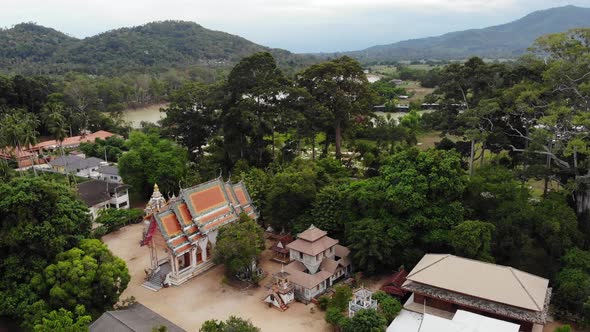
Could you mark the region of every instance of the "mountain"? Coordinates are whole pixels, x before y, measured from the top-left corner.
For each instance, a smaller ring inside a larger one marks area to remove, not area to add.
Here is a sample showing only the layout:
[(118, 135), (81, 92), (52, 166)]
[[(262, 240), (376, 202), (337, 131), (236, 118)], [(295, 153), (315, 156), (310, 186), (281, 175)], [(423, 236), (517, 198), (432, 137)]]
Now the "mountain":
[(123, 71), (166, 68), (179, 68), (195, 65), (214, 67), (223, 67), (233, 64), (242, 58), (256, 52), (268, 51), (272, 53), (282, 66), (297, 66), (312, 60), (310, 56), (296, 55), (284, 50), (270, 48), (256, 44), (241, 37), (218, 31), (209, 30), (193, 22), (176, 21), (151, 22), (141, 26), (111, 30), (88, 38), (80, 39), (73, 38), (55, 30), (30, 23), (19, 24), (9, 29), (0, 30), (0, 71), (55, 74), (76, 70), (100, 74), (110, 74)]
[(386, 45), (374, 46), (361, 51), (345, 52), (347, 54), (365, 61), (378, 60), (405, 60), (428, 59), (462, 59), (472, 56), (478, 56), (488, 58), (515, 58), (525, 53), (527, 48), (531, 46), (538, 37), (550, 33), (563, 32), (573, 28), (590, 27), (590, 8), (585, 8), (573, 6), (563, 6), (534, 12), (520, 19), (506, 24), (480, 29), (474, 29), (448, 33), (440, 36), (409, 40)]

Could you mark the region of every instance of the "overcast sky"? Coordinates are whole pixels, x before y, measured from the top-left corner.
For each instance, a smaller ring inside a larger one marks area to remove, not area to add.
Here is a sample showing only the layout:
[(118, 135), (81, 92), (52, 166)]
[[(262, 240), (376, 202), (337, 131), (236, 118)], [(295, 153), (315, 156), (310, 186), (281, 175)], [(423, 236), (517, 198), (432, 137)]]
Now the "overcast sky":
[(139, 25), (152, 21), (174, 19), (194, 21), (207, 28), (236, 34), (263, 45), (287, 49), (296, 52), (326, 52), (361, 49), (378, 44), (386, 44), (405, 39), (437, 35), (452, 31), (502, 24), (519, 18), (532, 11), (570, 4), (590, 7), (590, 0), (366, 0), (0, 0), (0, 27), (8, 27), (21, 22), (33, 22), (56, 29), (77, 37), (87, 37), (107, 30), (121, 27)]

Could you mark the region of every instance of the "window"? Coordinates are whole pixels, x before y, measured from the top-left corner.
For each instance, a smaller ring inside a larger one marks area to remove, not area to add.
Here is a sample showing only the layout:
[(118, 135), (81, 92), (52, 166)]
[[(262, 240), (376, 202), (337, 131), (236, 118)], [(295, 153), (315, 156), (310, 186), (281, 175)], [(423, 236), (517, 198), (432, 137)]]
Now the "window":
[(299, 258), (302, 259), (303, 259), (303, 253), (299, 252)]
[(128, 203), (129, 202), (125, 201), (119, 204), (120, 209), (122, 207), (124, 207), (128, 205)]
[(111, 208), (117, 208), (116, 204), (109, 204), (108, 207)]

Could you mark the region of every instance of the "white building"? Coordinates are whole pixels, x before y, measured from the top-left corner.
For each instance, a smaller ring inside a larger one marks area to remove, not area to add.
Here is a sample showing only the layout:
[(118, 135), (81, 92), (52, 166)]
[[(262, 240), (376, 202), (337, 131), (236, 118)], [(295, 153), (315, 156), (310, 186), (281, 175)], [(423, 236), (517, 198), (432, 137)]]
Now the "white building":
[(400, 313), (390, 325), (387, 329), (387, 332), (518, 332), (520, 325), (492, 318), (461, 310), (457, 310), (452, 319), (447, 319), (431, 314), (421, 314), (403, 309)]
[(88, 158), (83, 158), (79, 156), (75, 155), (67, 155), (65, 156), (61, 156), (49, 162), (49, 164), (53, 170), (62, 173), (67, 173), (82, 177), (89, 177), (97, 171), (101, 166), (106, 165), (105, 161), (99, 158), (92, 157)]
[(100, 166), (96, 171), (97, 175), (96, 176), (98, 179), (113, 183), (121, 183), (123, 182), (121, 176), (119, 175), (118, 168), (117, 166), (105, 165), (104, 166)]
[(111, 183), (100, 180), (90, 180), (77, 185), (77, 190), (81, 199), (85, 202), (89, 209), (93, 220), (97, 218), (100, 210), (107, 208), (124, 209), (129, 209), (129, 196), (128, 191), (129, 185)]
[(349, 303), (349, 317), (353, 317), (359, 310), (373, 309), (377, 309), (378, 305), (377, 301), (372, 298), (373, 292), (365, 288), (357, 289), (353, 294), (353, 298)]

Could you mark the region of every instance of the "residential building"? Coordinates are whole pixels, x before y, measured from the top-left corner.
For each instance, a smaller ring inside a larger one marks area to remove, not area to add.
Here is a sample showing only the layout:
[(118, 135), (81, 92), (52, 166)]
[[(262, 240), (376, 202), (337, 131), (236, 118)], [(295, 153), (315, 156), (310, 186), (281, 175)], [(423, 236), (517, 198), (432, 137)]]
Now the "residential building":
[(0, 150), (0, 158), (8, 161), (13, 160), (16, 162), (18, 168), (29, 167), (35, 164), (40, 164), (46, 162), (38, 158), (38, 154), (28, 151), (25, 149), (7, 147)]
[(373, 292), (365, 288), (361, 288), (353, 292), (353, 297), (349, 303), (349, 308), (348, 313), (349, 317), (353, 317), (359, 310), (376, 309), (379, 307), (377, 301), (372, 298)]
[(102, 180), (91, 180), (77, 184), (77, 190), (79, 195), (88, 207), (93, 220), (97, 218), (100, 210), (107, 208), (125, 209), (129, 209), (129, 197), (128, 190), (131, 186), (123, 184), (110, 183)]
[(258, 219), (258, 214), (254, 205), (243, 182), (232, 184), (228, 182), (224, 183), (220, 177), (211, 181), (188, 188), (182, 188), (178, 197), (172, 197), (168, 202), (161, 194), (157, 185), (154, 186), (154, 192), (146, 208), (144, 239), (141, 245), (148, 245), (150, 254), (150, 269), (148, 281), (144, 283), (145, 287), (156, 291), (160, 289), (164, 280), (173, 285), (179, 285), (205, 271), (213, 266), (212, 258), (219, 229), (223, 226), (238, 221), (240, 213), (244, 213), (253, 219)]
[(510, 267), (473, 260), (446, 254), (426, 254), (408, 275), (402, 288), (413, 295), (405, 304), (404, 308), (418, 313), (433, 312), (440, 316), (452, 316), (459, 310), (471, 312), (520, 325), (520, 331), (528, 332), (535, 331), (542, 331), (543, 327), (547, 320), (547, 316), (552, 289), (548, 287), (549, 280)]
[(186, 332), (186, 331), (150, 309), (139, 303), (135, 303), (124, 309), (113, 311), (108, 311), (103, 314), (89, 326), (89, 332), (149, 332), (158, 327), (165, 326), (167, 332)]
[(88, 158), (82, 158), (76, 155), (66, 155), (55, 158), (48, 163), (54, 171), (62, 173), (74, 174), (74, 175), (82, 177), (89, 177), (98, 170), (100, 166), (107, 165), (105, 161), (99, 158), (92, 157)]
[(121, 176), (119, 175), (118, 168), (117, 166), (109, 165), (101, 165), (96, 171), (97, 175), (96, 176), (97, 178), (108, 182), (117, 183), (121, 183), (123, 182)]
[(289, 273), (291, 277), (291, 281), (295, 284), (295, 296), (300, 300), (304, 302), (308, 302), (313, 298), (323, 293), (336, 282), (340, 279), (350, 275), (352, 268), (348, 257), (349, 253), (349, 249), (338, 244), (339, 241), (328, 237), (326, 232), (312, 225), (305, 231), (297, 235), (297, 239), (286, 246), (290, 253), (290, 259), (293, 261), (285, 267), (285, 271)]
[(96, 139), (100, 139), (105, 140), (110, 137), (119, 135), (117, 135), (107, 131), (101, 130), (96, 132), (77, 136), (67, 137), (62, 141), (60, 142), (56, 140), (49, 140), (41, 142), (33, 146), (28, 149), (30, 151), (35, 151), (39, 152), (44, 151), (54, 151), (60, 148), (60, 146), (64, 148), (74, 148), (78, 147), (82, 143), (93, 143)]
[(33, 165), (45, 164), (48, 161), (42, 156), (44, 152), (52, 152), (58, 150), (60, 146), (70, 149), (77, 147), (82, 143), (89, 142), (93, 142), (99, 138), (104, 140), (112, 136), (118, 136), (115, 134), (103, 130), (78, 136), (68, 137), (61, 142), (54, 140), (43, 141), (33, 146), (24, 147), (20, 149), (13, 147), (8, 147), (0, 148), (0, 159), (11, 160), (15, 160), (19, 168), (25, 167), (29, 167)]

